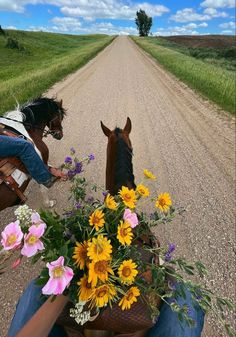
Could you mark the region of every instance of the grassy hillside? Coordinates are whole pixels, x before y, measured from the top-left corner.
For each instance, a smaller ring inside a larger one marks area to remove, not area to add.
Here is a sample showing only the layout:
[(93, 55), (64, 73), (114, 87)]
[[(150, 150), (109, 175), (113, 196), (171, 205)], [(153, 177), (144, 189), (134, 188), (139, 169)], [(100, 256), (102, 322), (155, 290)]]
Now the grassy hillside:
[(180, 36), (158, 37), (156, 38), (156, 42), (161, 45), (165, 47), (173, 49), (187, 55), (203, 61), (206, 63), (215, 65), (225, 69), (235, 71), (236, 69), (236, 42), (234, 36), (228, 36), (209, 35), (205, 36)]
[(56, 82), (85, 64), (112, 41), (114, 37), (103, 35), (86, 35), (82, 36), (57, 34), (40, 32), (12, 31), (5, 31), (6, 35), (0, 35), (0, 109), (0, 114), (8, 110), (13, 109), (15, 105), (15, 101), (14, 97), (21, 103), (26, 101), (30, 98), (37, 96), (46, 90)]
[(171, 41), (160, 38), (153, 37), (145, 38), (133, 37), (133, 39), (138, 45), (155, 58), (158, 62), (184, 82), (194, 89), (198, 91), (203, 95), (217, 104), (224, 109), (234, 114), (235, 112), (235, 81), (234, 60), (230, 61), (223, 61), (224, 67), (221, 62), (211, 64), (214, 62), (211, 62), (198, 51), (194, 57), (187, 47), (179, 45)]

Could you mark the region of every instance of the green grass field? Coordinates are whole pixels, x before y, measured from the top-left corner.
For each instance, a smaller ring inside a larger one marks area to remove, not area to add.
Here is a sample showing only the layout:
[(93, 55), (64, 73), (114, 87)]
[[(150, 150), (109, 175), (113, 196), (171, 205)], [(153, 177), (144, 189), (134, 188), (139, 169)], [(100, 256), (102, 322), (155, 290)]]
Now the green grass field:
[(218, 104), (221, 108), (235, 115), (235, 88), (235, 71), (226, 69), (226, 66), (222, 67), (220, 63), (215, 64), (211, 64), (205, 60), (188, 55), (185, 47), (177, 47), (174, 43), (167, 41), (160, 42), (160, 39), (152, 37), (145, 38), (133, 37), (131, 38), (142, 48), (152, 56), (168, 70), (174, 74), (174, 75), (207, 98)]
[[(104, 35), (68, 35), (39, 32), (13, 31), (5, 31), (6, 35), (0, 35), (0, 108), (0, 114), (14, 108), (16, 104), (15, 98), (21, 103), (26, 101), (43, 93), (55, 83), (82, 66), (108, 45), (115, 37)], [(8, 36), (17, 41), (20, 47), (19, 49), (6, 47)]]

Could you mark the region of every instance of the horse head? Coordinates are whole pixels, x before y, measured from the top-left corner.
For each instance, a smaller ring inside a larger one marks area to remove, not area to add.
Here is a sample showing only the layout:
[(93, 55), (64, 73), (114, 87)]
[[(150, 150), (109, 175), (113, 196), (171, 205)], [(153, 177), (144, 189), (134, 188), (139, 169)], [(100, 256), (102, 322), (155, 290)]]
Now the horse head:
[[(54, 98), (49, 98), (40, 96), (32, 101), (27, 103), (23, 105), (20, 109), (24, 117), (24, 122), (23, 122), (25, 126), (28, 131), (32, 131), (32, 130), (41, 132), (45, 136), (50, 134), (56, 139), (60, 140), (63, 136), (62, 121), (65, 115), (65, 110), (62, 105), (62, 100), (58, 101)], [(47, 125), (49, 131), (43, 131)]]
[(107, 153), (106, 176), (106, 189), (113, 195), (117, 194), (119, 189), (123, 186), (127, 186), (129, 188), (136, 188), (134, 181), (133, 169), (132, 160), (133, 151), (131, 142), (129, 137), (132, 127), (131, 121), (128, 116), (125, 127), (121, 129), (117, 127), (112, 131), (101, 122), (101, 126), (104, 134), (108, 137)]

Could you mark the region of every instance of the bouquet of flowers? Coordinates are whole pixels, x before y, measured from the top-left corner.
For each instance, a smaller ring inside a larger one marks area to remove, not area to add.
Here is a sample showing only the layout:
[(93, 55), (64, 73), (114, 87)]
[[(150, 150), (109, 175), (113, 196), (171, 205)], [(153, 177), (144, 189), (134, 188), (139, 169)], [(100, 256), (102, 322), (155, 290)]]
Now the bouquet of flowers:
[[(145, 303), (151, 320), (158, 318), (160, 300), (169, 303), (172, 309), (177, 312), (180, 320), (184, 320), (192, 327), (195, 322), (188, 316), (188, 307), (178, 305), (176, 301), (167, 302), (168, 297), (174, 299), (178, 296), (184, 297), (184, 287), (188, 288), (194, 301), (200, 305), (205, 311), (217, 305), (221, 311), (224, 306), (232, 306), (228, 300), (217, 297), (213, 302), (211, 291), (191, 281), (191, 277), (184, 278), (184, 274), (191, 276), (196, 272), (201, 278), (206, 274), (206, 270), (202, 262), (190, 263), (181, 258), (174, 258), (175, 245), (171, 243), (166, 246), (160, 246), (152, 233), (152, 228), (161, 223), (170, 223), (176, 214), (180, 214), (184, 210), (174, 209), (169, 193), (164, 193), (151, 197), (148, 184), (155, 181), (156, 177), (149, 170), (144, 170), (144, 178), (147, 182), (138, 184), (136, 190), (129, 189), (123, 185), (117, 196), (113, 196), (96, 185), (90, 186), (86, 180), (81, 174), (86, 163), (90, 163), (95, 158), (92, 154), (82, 160), (78, 160), (72, 148), (71, 155), (65, 159), (65, 165), (71, 180), (71, 195), (72, 207), (61, 216), (48, 210), (42, 210), (38, 213), (25, 206), (20, 206), (15, 212), (17, 220), (7, 225), (2, 234), (1, 244), (4, 250), (17, 252), (19, 256), (13, 266), (19, 265), (23, 256), (31, 259), (34, 264), (40, 259), (45, 263), (37, 282), (42, 286), (42, 295), (53, 295), (66, 294), (74, 304), (74, 308), (70, 310), (70, 315), (75, 319), (77, 323), (82, 325), (91, 318), (94, 314), (98, 315), (101, 308), (117, 304), (120, 311), (129, 311), (139, 301)], [(151, 215), (145, 213), (142, 206), (146, 203), (154, 209)], [(91, 193), (98, 195), (100, 191), (101, 199), (91, 197)], [(228, 325), (224, 322), (230, 336), (231, 331)]]

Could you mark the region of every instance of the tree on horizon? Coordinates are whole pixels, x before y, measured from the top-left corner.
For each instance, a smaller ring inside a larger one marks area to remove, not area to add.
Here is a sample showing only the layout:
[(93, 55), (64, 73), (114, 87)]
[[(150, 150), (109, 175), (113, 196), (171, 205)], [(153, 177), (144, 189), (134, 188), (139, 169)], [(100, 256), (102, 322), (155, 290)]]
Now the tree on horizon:
[(136, 12), (136, 15), (135, 22), (137, 26), (137, 28), (139, 32), (139, 36), (148, 36), (149, 33), (152, 26), (152, 17), (149, 17), (144, 10), (140, 9), (140, 10)]

